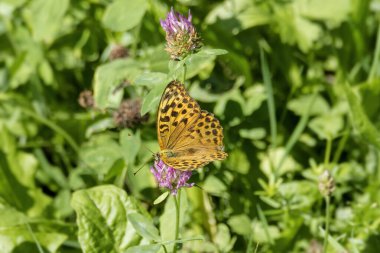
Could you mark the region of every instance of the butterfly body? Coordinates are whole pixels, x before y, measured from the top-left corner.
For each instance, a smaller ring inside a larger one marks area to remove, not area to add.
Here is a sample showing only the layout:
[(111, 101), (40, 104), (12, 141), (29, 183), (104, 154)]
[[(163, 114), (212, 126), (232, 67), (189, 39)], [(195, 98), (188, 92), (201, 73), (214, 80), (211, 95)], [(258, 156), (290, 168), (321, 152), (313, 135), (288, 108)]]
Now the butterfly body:
[(215, 160), (224, 160), (228, 154), (224, 152), (222, 127), (213, 114), (201, 109), (197, 102), (191, 98), (181, 83), (177, 81), (173, 81), (168, 84), (161, 98), (157, 118), (157, 131), (159, 143), (161, 151), (155, 154), (156, 159), (160, 159), (166, 164), (180, 170), (192, 170), (203, 166)]

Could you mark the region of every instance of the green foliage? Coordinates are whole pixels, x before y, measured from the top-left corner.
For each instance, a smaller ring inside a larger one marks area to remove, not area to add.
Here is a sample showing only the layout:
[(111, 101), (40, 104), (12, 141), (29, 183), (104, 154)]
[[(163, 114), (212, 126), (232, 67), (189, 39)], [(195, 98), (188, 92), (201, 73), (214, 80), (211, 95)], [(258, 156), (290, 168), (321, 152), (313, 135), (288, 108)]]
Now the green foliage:
[[(184, 14), (191, 10), (194, 24), (202, 38), (203, 47), (199, 52), (179, 61), (170, 61), (164, 49), (165, 35), (160, 23), (171, 7), (166, 1), (94, 0), (90, 1), (6, 0), (0, 3), (0, 243), (2, 252), (171, 252), (176, 242), (181, 252), (321, 252), (325, 234), (328, 242), (327, 252), (376, 252), (379, 247), (380, 213), (380, 116), (380, 33), (378, 0), (320, 0), (256, 1), (246, 0), (190, 1), (183, 0), (172, 2), (174, 9)], [(173, 196), (158, 189), (149, 168), (152, 163), (152, 153), (159, 150), (156, 133), (156, 111), (164, 88), (172, 79), (184, 80), (186, 87), (203, 108), (215, 114), (223, 126), (225, 149), (229, 156), (225, 161), (215, 162), (195, 172), (191, 180), (199, 186), (181, 191), (179, 238), (175, 237), (175, 204)], [(319, 177), (324, 170), (329, 170), (335, 183), (328, 210), (331, 217), (327, 236), (324, 197), (319, 191)], [(134, 107), (122, 107), (124, 101), (133, 99)], [(80, 93), (86, 89), (93, 91), (93, 97)]]

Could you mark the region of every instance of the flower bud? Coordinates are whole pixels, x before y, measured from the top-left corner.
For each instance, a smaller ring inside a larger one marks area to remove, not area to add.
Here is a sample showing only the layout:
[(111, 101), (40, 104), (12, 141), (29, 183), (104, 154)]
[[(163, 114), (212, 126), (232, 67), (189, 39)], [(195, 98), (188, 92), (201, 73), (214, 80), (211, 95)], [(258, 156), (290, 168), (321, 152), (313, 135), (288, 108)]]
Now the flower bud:
[(141, 101), (138, 99), (129, 99), (122, 101), (122, 102), (118, 110), (114, 112), (113, 117), (114, 121), (118, 127), (133, 127), (139, 124), (148, 120), (148, 115), (141, 116), (140, 109), (141, 111)]
[(322, 195), (326, 197), (331, 195), (335, 189), (335, 183), (334, 179), (331, 174), (328, 170), (324, 170), (324, 172), (320, 175), (319, 180), (319, 189)]

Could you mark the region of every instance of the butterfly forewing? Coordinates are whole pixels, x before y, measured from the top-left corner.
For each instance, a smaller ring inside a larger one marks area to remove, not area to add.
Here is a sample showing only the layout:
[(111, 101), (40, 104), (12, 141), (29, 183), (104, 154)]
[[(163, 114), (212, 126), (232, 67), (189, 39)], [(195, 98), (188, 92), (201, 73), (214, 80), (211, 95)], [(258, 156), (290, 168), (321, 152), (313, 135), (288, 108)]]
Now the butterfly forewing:
[(158, 139), (161, 150), (169, 149), (173, 149), (181, 136), (199, 117), (200, 113), (200, 108), (196, 101), (189, 96), (181, 83), (173, 80), (166, 88), (161, 99), (157, 119), (157, 129)]
[(168, 165), (181, 170), (188, 170), (201, 167), (215, 160), (221, 160), (227, 157), (227, 153), (223, 152), (223, 135), (222, 128), (218, 120), (210, 113), (201, 109), (195, 100), (191, 98), (181, 83), (173, 80), (166, 88), (161, 99), (157, 121), (157, 128), (159, 143), (161, 149), (160, 156), (163, 161)]

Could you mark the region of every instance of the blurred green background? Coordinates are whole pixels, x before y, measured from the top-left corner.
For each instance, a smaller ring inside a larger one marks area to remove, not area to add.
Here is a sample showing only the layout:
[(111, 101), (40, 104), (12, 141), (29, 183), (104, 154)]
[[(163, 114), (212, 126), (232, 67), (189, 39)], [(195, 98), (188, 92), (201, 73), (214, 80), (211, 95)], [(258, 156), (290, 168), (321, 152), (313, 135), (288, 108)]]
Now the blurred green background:
[[(266, 1), (240, 0), (213, 1), (105, 0), (1, 0), (0, 5), (0, 252), (165, 252), (156, 242), (173, 240), (175, 212), (172, 197), (154, 206), (153, 201), (161, 194), (149, 170), (152, 153), (159, 150), (155, 128), (157, 104), (168, 80), (182, 76), (180, 68), (172, 63), (164, 50), (165, 34), (159, 23), (173, 6), (175, 10), (187, 15), (190, 8), (194, 24), (203, 40), (204, 50), (188, 59), (186, 87), (202, 108), (214, 113), (220, 120), (224, 130), (226, 151), (230, 154), (225, 161), (213, 163), (195, 172), (191, 181), (200, 186), (182, 190), (181, 207), (181, 239), (203, 237), (203, 239), (183, 242), (181, 252), (322, 252), (326, 206), (324, 197), (318, 189), (319, 177), (324, 170), (329, 170), (335, 183), (328, 211), (331, 215), (328, 252), (378, 252), (380, 248), (380, 110), (380, 0), (270, 0)], [(224, 49), (229, 53), (218, 56), (210, 49)], [(144, 165), (143, 169), (134, 177), (133, 171)], [(151, 228), (146, 232), (141, 224)]]

